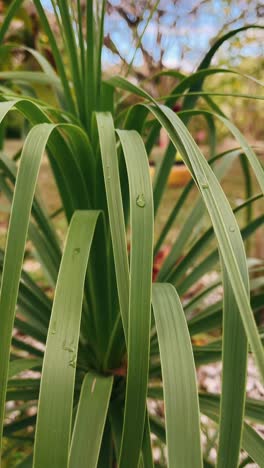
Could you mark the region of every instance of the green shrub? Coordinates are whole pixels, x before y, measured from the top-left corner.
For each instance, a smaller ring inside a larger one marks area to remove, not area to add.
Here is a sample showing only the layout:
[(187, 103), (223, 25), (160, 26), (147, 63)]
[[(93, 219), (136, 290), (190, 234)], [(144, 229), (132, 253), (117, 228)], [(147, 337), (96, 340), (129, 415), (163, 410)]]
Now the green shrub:
[[(3, 460), (9, 456), (6, 441), (10, 439), (14, 451), (24, 450), (25, 458), (20, 465), (41, 468), (110, 467), (131, 468), (153, 466), (150, 433), (167, 446), (168, 467), (192, 468), (210, 465), (202, 451), (200, 439), (200, 411), (219, 425), (218, 467), (237, 467), (242, 447), (259, 466), (264, 466), (263, 440), (247, 421), (264, 422), (263, 403), (245, 398), (248, 349), (253, 354), (262, 379), (264, 375), (263, 331), (257, 327), (255, 320), (262, 305), (261, 282), (251, 281), (251, 296), (247, 258), (243, 242), (263, 224), (264, 215), (252, 218), (251, 205), (262, 196), (251, 192), (250, 165), (263, 191), (264, 173), (258, 158), (241, 134), (202, 88), (205, 77), (218, 73), (240, 73), (235, 71), (210, 68), (211, 59), (222, 43), (241, 29), (229, 33), (214, 44), (196, 72), (187, 77), (183, 76), (162, 105), (140, 88), (119, 76), (104, 82), (101, 75), (101, 59), (105, 2), (98, 2), (95, 19), (92, 0), (86, 2), (86, 34), (82, 27), (83, 17), (78, 0), (77, 19), (73, 26), (70, 3), (57, 0), (57, 13), (65, 54), (61, 52), (40, 0), (34, 3), (51, 48), (57, 71), (36, 51), (30, 51), (41, 66), (41, 72), (5, 72), (0, 78), (25, 84), (40, 83), (50, 85), (58, 99), (58, 107), (53, 107), (37, 98), (1, 87), (0, 119), (15, 109), (30, 123), (30, 129), (21, 149), (12, 160), (1, 153), (1, 190), (12, 203), (5, 253), (1, 252), (0, 341), (1, 423), (5, 440)], [(192, 176), (192, 181), (184, 188), (153, 247), (154, 219), (166, 187), (166, 182), (175, 157), (175, 148), (179, 151)], [(61, 210), (69, 225), (64, 249), (54, 226), (54, 216), (50, 216), (35, 192), (41, 162), (45, 149), (60, 194)], [(218, 181), (226, 174), (235, 158), (240, 156), (246, 182), (245, 187), (248, 199), (233, 211)], [(223, 360), (222, 396), (197, 391), (195, 366)], [(158, 274), (157, 280), (152, 284), (153, 255), (158, 253), (179, 214), (191, 204), (191, 210)], [(209, 161), (204, 157), (186, 126), (195, 115), (204, 115), (211, 143)], [(31, 241), (48, 282), (48, 292), (22, 268), (27, 237)], [(151, 187), (148, 159), (161, 126), (167, 131), (170, 141)], [(240, 147), (215, 155), (215, 119), (220, 120), (237, 139)], [(189, 301), (183, 295), (220, 261), (222, 278), (206, 286)], [(204, 346), (193, 336), (223, 327), (216, 340)], [(135, 96), (137, 104), (120, 107), (115, 98), (116, 89)], [(152, 413), (146, 406), (146, 399), (164, 400), (165, 416)], [(221, 283), (223, 287), (223, 300), (207, 307), (203, 301)], [(1, 40), (20, 2), (16, 0), (11, 5), (0, 33)], [(244, 210), (248, 220), (240, 231), (235, 214)], [(182, 111), (176, 115), (170, 108), (175, 101), (183, 97)], [(199, 228), (206, 211), (212, 224), (204, 231)], [(206, 99), (208, 110), (201, 110), (196, 105), (200, 94)], [(4, 425), (4, 406), (6, 402), (16, 402), (7, 408), (7, 417)], [(31, 369), (42, 372), (32, 379), (26, 371)], [(8, 416), (15, 409), (16, 418), (10, 423)], [(193, 202), (193, 186), (197, 187), (197, 199)], [(214, 238), (218, 247), (209, 247)], [(38, 404), (37, 417), (33, 412)]]

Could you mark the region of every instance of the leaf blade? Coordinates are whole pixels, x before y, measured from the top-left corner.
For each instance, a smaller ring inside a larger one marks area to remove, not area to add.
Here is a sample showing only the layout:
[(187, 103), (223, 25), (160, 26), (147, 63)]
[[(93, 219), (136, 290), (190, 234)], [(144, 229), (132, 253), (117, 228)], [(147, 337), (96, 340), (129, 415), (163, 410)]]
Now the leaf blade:
[[(37, 468), (48, 466), (67, 466), (69, 448), (75, 373), (82, 307), (85, 276), (92, 242), (99, 215), (97, 211), (76, 211), (72, 219), (69, 229), (66, 243), (58, 277), (47, 340), (43, 364), (36, 429), (33, 466)], [(47, 427), (53, 428), (47, 432)]]
[(113, 382), (113, 377), (104, 377), (91, 373), (87, 373), (83, 381), (82, 386), (75, 423), (73, 431), (69, 462), (69, 468), (74, 468), (78, 466), (83, 467), (96, 468), (99, 456), (100, 449), (108, 408)]
[(138, 464), (142, 442), (144, 428), (148, 377), (151, 305), (152, 261), (153, 239), (153, 201), (147, 154), (142, 139), (136, 131), (117, 130), (122, 145), (129, 181), (131, 229), (130, 276), (129, 305), (128, 348), (128, 365), (125, 410), (119, 467), (134, 468)]
[(168, 450), (168, 464), (169, 468), (181, 466), (188, 468), (202, 468), (202, 461), (200, 437), (199, 408), (194, 363), (189, 334), (182, 307), (179, 299), (174, 288), (168, 284), (160, 284), (156, 283), (153, 287), (153, 308), (159, 341), (164, 388), (165, 413), (166, 435)]

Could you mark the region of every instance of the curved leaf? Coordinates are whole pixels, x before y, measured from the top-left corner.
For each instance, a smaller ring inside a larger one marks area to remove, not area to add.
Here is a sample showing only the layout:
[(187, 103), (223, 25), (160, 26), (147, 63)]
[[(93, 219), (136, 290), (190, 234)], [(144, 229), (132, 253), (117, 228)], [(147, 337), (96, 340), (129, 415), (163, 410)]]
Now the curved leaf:
[[(78, 347), (85, 277), (91, 245), (100, 212), (76, 211), (70, 225), (57, 282), (43, 363), (36, 430), (33, 468), (52, 466), (62, 467), (67, 466), (69, 451), (73, 398)], [(52, 429), (47, 431), (47, 426)]]
[(129, 311), (128, 334), (128, 364), (125, 409), (120, 459), (119, 464), (120, 468), (134, 468), (138, 464), (143, 436), (145, 417), (147, 387), (148, 377), (151, 298), (152, 256), (153, 242), (153, 203), (151, 185), (147, 157), (142, 139), (136, 131), (117, 130), (121, 142), (128, 174), (130, 199), (131, 237), (130, 269)]
[(183, 310), (175, 289), (170, 284), (154, 284), (153, 289), (153, 297), (152, 302), (159, 343), (164, 390), (166, 437), (168, 452), (168, 468), (176, 467), (197, 468), (202, 468), (200, 432), (199, 409), (194, 362), (190, 338)]
[(69, 468), (74, 468), (78, 466), (85, 468), (96, 468), (98, 460), (103, 433), (113, 382), (113, 377), (103, 377), (99, 375), (87, 373), (83, 381), (72, 438), (69, 462)]

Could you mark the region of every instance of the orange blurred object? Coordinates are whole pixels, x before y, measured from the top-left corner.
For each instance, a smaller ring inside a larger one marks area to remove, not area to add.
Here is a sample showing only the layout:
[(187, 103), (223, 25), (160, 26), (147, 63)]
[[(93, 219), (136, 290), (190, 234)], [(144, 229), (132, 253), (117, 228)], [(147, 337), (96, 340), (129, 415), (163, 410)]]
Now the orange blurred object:
[[(171, 187), (182, 187), (186, 185), (191, 179), (191, 175), (189, 171), (185, 165), (183, 164), (174, 164), (171, 170), (168, 181), (168, 186)], [(155, 166), (151, 165), (150, 168), (150, 174), (152, 179), (154, 178), (155, 172)]]

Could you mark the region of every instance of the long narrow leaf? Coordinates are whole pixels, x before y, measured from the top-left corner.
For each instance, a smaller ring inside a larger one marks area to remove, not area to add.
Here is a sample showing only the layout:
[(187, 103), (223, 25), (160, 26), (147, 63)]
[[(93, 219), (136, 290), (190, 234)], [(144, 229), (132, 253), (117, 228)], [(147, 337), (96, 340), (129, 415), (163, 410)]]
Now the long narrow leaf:
[(85, 377), (82, 386), (72, 438), (69, 463), (69, 468), (81, 467), (86, 468), (96, 468), (99, 455), (104, 428), (111, 392), (113, 381), (113, 377), (103, 377), (89, 372)]
[(131, 236), (130, 278), (129, 305), (128, 348), (128, 366), (124, 422), (120, 457), (119, 464), (120, 468), (135, 468), (139, 460), (144, 428), (148, 374), (151, 298), (152, 255), (153, 243), (153, 203), (150, 176), (148, 166), (148, 161), (143, 142), (138, 133), (134, 131), (119, 131), (118, 135), (122, 145), (128, 174), (130, 197)]
[(154, 106), (149, 106), (150, 111), (154, 114), (167, 131), (173, 143), (182, 155), (186, 164), (189, 168), (202, 194), (213, 224), (221, 253), (231, 282), (237, 304), (238, 304), (243, 323), (262, 378), (264, 380), (264, 353), (250, 306), (248, 294), (248, 278), (244, 247), (238, 227), (230, 206), (216, 178), (205, 159), (184, 125), (179, 118), (169, 109), (164, 106), (157, 106), (154, 99), (148, 94), (126, 80), (119, 77), (111, 79), (111, 82), (123, 89), (128, 90), (142, 97), (149, 99), (153, 102)]
[(128, 331), (128, 314), (129, 292), (129, 272), (126, 237), (124, 218), (118, 164), (115, 135), (113, 121), (110, 113), (96, 113), (100, 145), (107, 199), (111, 234), (112, 238), (118, 294), (119, 296), (120, 308), (126, 339)]
[[(69, 453), (74, 385), (76, 368), (85, 276), (92, 242), (96, 225), (98, 220), (99, 212), (76, 211), (70, 225), (65, 248), (61, 264), (58, 278), (44, 357), (40, 392), (34, 451), (34, 468), (40, 468), (50, 466), (62, 467), (67, 466)], [(52, 429), (47, 431), (47, 426)]]
[(0, 386), (1, 390), (0, 395), (0, 430), (1, 434), (4, 414), (4, 408), (9, 356), (13, 324), (21, 270), (31, 207), (41, 160), (48, 139), (55, 126), (45, 124), (40, 127), (34, 127), (26, 140), (22, 154), (14, 196), (7, 240), (7, 244), (4, 262), (0, 296), (0, 305), (1, 323), (6, 325), (0, 327), (1, 358), (0, 363)]
[(0, 33), (0, 44), (2, 43), (5, 35), (11, 22), (15, 15), (18, 10), (23, 2), (23, 0), (13, 0), (10, 4), (6, 13), (5, 16), (3, 23), (1, 24)]
[(153, 307), (160, 349), (162, 371), (164, 390), (166, 436), (168, 451), (168, 467), (172, 468), (180, 466), (188, 468), (202, 468), (200, 434), (199, 409), (194, 363), (188, 329), (180, 301), (174, 288), (168, 284), (154, 284), (153, 289)]

